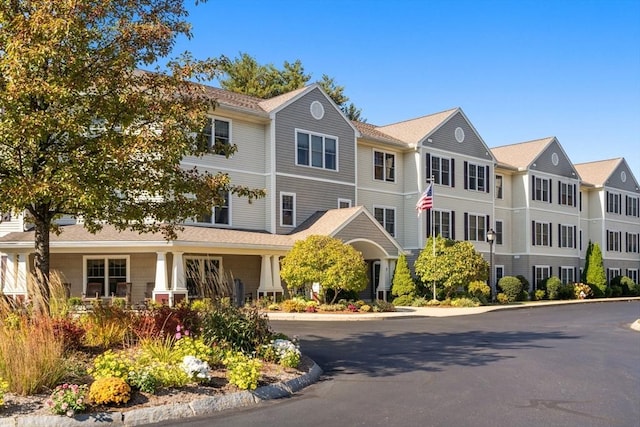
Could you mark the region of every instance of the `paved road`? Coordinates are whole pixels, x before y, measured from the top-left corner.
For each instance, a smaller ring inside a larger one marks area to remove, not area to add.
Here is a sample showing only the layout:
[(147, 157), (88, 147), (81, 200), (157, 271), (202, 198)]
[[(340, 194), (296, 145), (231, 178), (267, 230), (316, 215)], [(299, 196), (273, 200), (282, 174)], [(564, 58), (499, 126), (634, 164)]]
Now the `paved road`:
[(270, 401), (249, 409), (226, 412), (202, 420), (192, 419), (180, 424), (174, 421), (164, 425), (203, 426), (388, 426), (507, 427), (530, 426), (596, 427), (621, 426), (640, 427), (640, 333), (630, 329), (629, 324), (640, 317), (640, 302), (603, 303), (502, 311), (462, 317), (396, 319), (356, 322), (305, 322), (273, 321), (274, 329), (299, 337), (304, 352), (312, 357), (326, 372), (318, 383), (285, 400)]

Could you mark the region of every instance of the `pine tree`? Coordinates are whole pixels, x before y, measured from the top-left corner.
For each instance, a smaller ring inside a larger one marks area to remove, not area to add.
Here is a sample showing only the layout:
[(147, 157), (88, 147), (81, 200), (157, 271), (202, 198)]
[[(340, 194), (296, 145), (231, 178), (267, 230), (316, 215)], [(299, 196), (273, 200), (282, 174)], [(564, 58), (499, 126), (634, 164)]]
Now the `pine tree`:
[(595, 296), (606, 296), (606, 285), (607, 281), (603, 263), (602, 252), (597, 242), (592, 245), (591, 253), (587, 259), (588, 267), (585, 274), (587, 284), (598, 289), (594, 289), (594, 293), (599, 294)]
[(405, 255), (401, 254), (397, 262), (392, 283), (392, 295), (396, 297), (402, 297), (403, 301), (413, 300), (417, 294), (417, 287), (411, 275)]

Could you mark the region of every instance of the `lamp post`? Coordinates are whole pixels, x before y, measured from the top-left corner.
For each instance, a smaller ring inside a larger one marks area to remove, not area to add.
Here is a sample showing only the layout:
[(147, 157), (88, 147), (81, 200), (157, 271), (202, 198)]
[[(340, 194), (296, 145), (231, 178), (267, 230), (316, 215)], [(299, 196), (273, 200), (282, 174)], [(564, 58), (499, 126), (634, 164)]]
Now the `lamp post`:
[(493, 244), (496, 236), (495, 231), (491, 228), (487, 233), (486, 238), (488, 242), (490, 247), (489, 268), (489, 273), (488, 277), (491, 290), (491, 296), (492, 302), (496, 302), (496, 288), (493, 279), (492, 275), (493, 269)]

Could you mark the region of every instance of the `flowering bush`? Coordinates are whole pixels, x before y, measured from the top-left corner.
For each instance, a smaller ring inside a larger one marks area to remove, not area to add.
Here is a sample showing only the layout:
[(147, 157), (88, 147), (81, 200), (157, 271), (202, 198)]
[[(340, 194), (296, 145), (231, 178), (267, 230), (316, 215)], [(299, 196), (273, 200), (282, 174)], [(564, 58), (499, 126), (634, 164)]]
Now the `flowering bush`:
[(262, 365), (260, 361), (249, 357), (240, 352), (229, 351), (227, 354), (223, 362), (227, 368), (227, 374), (229, 382), (244, 390), (253, 390), (257, 388), (260, 372)]
[(205, 361), (203, 361), (196, 357), (191, 355), (188, 355), (184, 357), (182, 362), (180, 366), (187, 374), (190, 378), (195, 379), (199, 381), (205, 381), (210, 379), (210, 373), (209, 375), (210, 368), (209, 364)]
[(124, 355), (120, 353), (117, 354), (110, 350), (105, 352), (94, 359), (93, 368), (88, 369), (88, 373), (92, 375), (96, 379), (104, 377), (115, 377), (125, 379), (127, 378), (131, 369), (131, 364), (128, 358), (124, 357)]
[(86, 398), (88, 390), (88, 385), (65, 384), (56, 387), (50, 397), (46, 402), (46, 404), (54, 414), (72, 416), (77, 412), (83, 412), (86, 408)]
[(117, 404), (129, 402), (130, 398), (131, 387), (122, 378), (110, 377), (104, 377), (98, 379), (91, 384), (89, 391), (89, 399), (97, 404), (104, 404), (113, 403)]
[(300, 362), (301, 354), (299, 347), (295, 342), (289, 340), (283, 339), (275, 339), (271, 344), (275, 351), (279, 364), (285, 367), (296, 368)]
[(8, 389), (9, 383), (4, 380), (0, 377), (0, 405), (1, 407), (4, 403), (4, 394)]
[(574, 286), (574, 290), (575, 298), (580, 299), (584, 299), (593, 297), (593, 292), (591, 288), (587, 285), (582, 283), (576, 283)]
[(161, 384), (161, 380), (155, 372), (155, 369), (151, 366), (141, 366), (136, 369), (130, 371), (126, 382), (133, 387), (137, 388), (141, 391), (146, 393), (155, 394), (158, 388)]

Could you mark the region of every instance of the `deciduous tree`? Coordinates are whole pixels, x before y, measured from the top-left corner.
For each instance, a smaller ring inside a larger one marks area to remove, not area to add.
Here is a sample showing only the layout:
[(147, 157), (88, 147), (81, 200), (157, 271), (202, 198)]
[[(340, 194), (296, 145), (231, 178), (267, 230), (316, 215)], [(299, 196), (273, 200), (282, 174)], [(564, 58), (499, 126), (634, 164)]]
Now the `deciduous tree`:
[[(250, 198), (262, 195), (262, 191), (232, 185), (225, 174), (204, 174), (199, 171), (181, 169), (180, 162), (185, 155), (205, 154), (196, 136), (205, 124), (205, 114), (214, 106), (203, 86), (192, 82), (210, 80), (220, 71), (221, 60), (215, 59), (199, 61), (186, 54), (168, 63), (165, 71), (143, 72), (138, 68), (148, 67), (170, 54), (177, 36), (191, 36), (183, 0), (150, 0), (135, 2), (124, 0), (14, 0), (0, 2), (0, 207), (0, 211), (26, 212), (27, 220), (35, 226), (35, 274), (44, 294), (48, 296), (49, 260), (49, 232), (56, 231), (55, 220), (62, 215), (82, 217), (88, 230), (97, 231), (105, 221), (121, 229), (130, 228), (141, 231), (164, 231), (170, 238), (178, 223), (221, 202), (219, 190), (225, 189)], [(226, 154), (233, 152), (233, 147), (226, 147)]]

